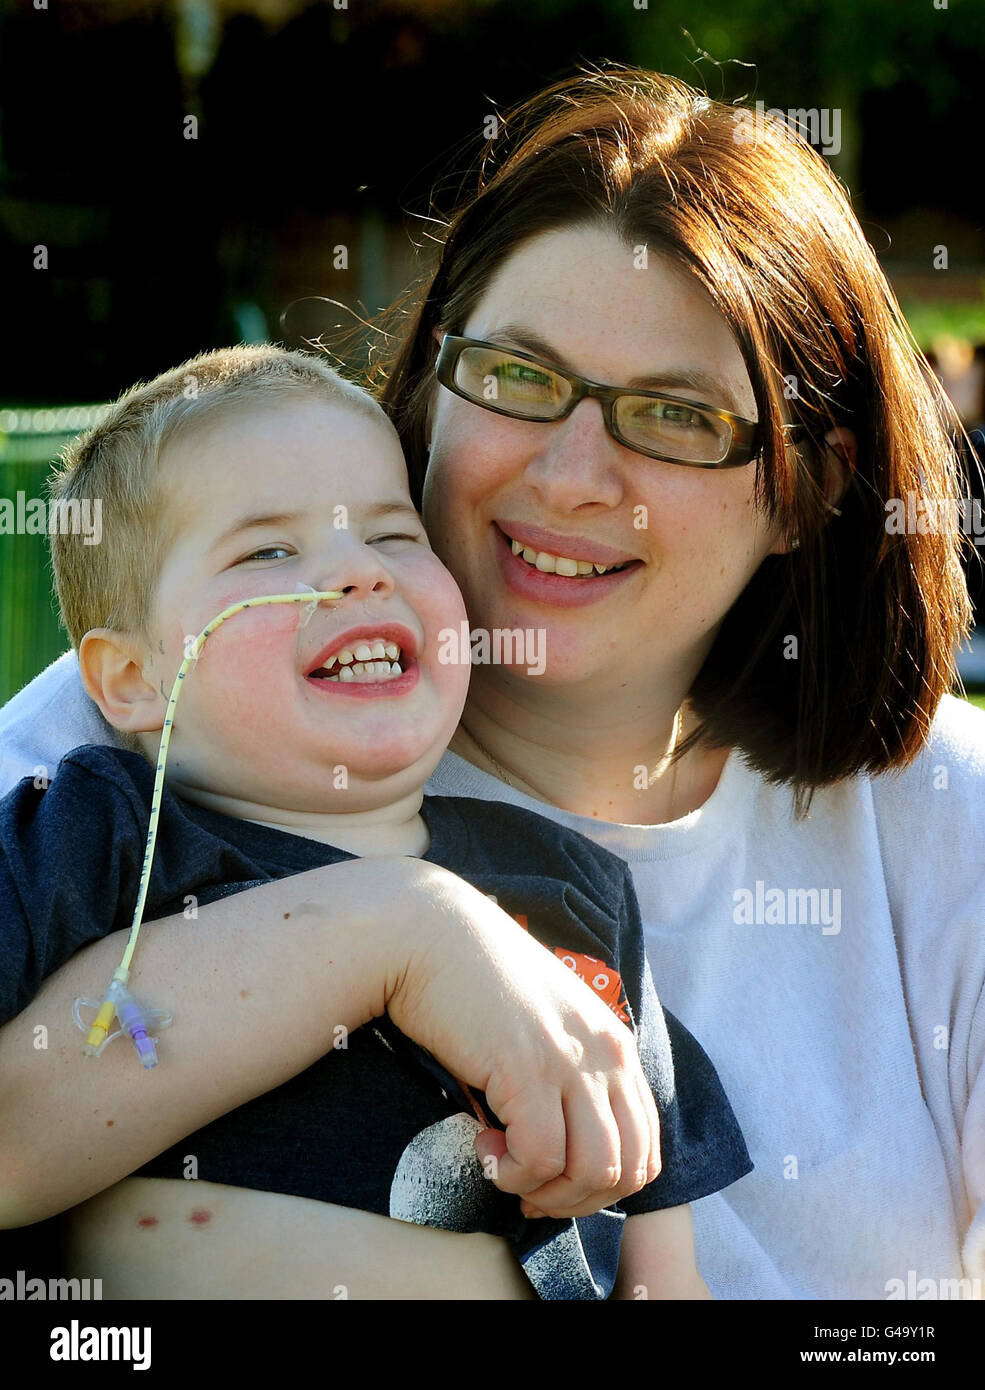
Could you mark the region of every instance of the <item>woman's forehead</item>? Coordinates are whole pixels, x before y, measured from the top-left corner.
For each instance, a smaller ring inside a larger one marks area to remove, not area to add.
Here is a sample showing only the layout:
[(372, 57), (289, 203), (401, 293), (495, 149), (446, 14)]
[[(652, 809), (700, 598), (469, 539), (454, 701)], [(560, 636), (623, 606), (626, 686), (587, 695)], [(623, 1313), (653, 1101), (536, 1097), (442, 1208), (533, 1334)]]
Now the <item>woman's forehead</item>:
[(551, 357), (559, 364), (590, 378), (617, 385), (657, 386), (672, 372), (719, 383), (740, 415), (755, 413), (755, 398), (742, 355), (721, 312), (696, 278), (662, 254), (628, 244), (612, 230), (592, 225), (545, 232), (517, 247), (499, 267), (461, 330), (469, 336), (511, 340), (513, 345)]

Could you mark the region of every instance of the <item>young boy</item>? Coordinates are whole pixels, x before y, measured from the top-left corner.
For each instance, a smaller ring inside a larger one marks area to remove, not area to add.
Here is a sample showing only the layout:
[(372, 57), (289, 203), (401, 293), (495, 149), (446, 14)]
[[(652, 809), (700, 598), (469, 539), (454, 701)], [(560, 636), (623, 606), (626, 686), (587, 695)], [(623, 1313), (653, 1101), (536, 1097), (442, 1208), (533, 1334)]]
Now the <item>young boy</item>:
[[(314, 358), (273, 348), (237, 348), (204, 355), (124, 396), (98, 428), (75, 443), (56, 482), (56, 495), (102, 498), (103, 542), (94, 548), (68, 533), (52, 538), (57, 591), (87, 691), (125, 746), (90, 745), (66, 755), (47, 790), (26, 778), (0, 805), (0, 895), (4, 902), (2, 1023), (25, 1007), (44, 979), (86, 943), (129, 925), (144, 849), (158, 746), (168, 696), (190, 639), (226, 607), (249, 597), (308, 589), (343, 593), (302, 619), (301, 603), (243, 610), (214, 631), (185, 680), (176, 710), (145, 922), (350, 856), (415, 855), (445, 866), (488, 894), (590, 983), (633, 1030), (661, 1111), (662, 1174), (619, 1206), (576, 1221), (526, 1220), (518, 1200), (494, 1186), (475, 1153), (474, 1138), (496, 1116), (385, 1018), (358, 1030), (293, 1080), (223, 1115), (72, 1213), (75, 1267), (103, 1280), (106, 1296), (402, 1297), (474, 1287), (478, 1296), (607, 1297), (614, 1284), (626, 1218), (661, 1246), (662, 1296), (708, 1297), (696, 1269), (687, 1203), (737, 1180), (752, 1164), (709, 1059), (675, 1019), (664, 1020), (646, 969), (637, 907), (627, 866), (584, 838), (522, 809), (461, 798), (422, 798), (422, 788), (455, 730), (466, 695), (468, 665), (441, 661), (441, 634), (466, 618), (456, 583), (433, 554), (410, 499), (397, 434), (374, 402)], [(189, 1177), (201, 1206), (185, 1215)], [(304, 1028), (285, 999), (284, 1026)], [(173, 1009), (180, 1028), (180, 1000), (154, 1000)]]

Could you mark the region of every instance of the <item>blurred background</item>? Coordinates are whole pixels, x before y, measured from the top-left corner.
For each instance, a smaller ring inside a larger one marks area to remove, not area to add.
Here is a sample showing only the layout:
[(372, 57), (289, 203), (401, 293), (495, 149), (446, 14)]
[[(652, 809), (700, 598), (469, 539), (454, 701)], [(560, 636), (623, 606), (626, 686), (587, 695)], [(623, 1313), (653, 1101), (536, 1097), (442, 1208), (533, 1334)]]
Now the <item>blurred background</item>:
[[(208, 347), (273, 338), (294, 345), (332, 331), (340, 315), (311, 297), (327, 296), (365, 317), (391, 302), (425, 268), (431, 191), (446, 210), (482, 143), (485, 118), (589, 60), (618, 59), (676, 74), (720, 98), (762, 100), (767, 108), (832, 108), (841, 113), (840, 149), (830, 157), (925, 349), (971, 429), (985, 418), (985, 236), (981, 158), (985, 26), (974, 0), (801, 0), (789, 7), (764, 0), (329, 0), (13, 0), (0, 17), (0, 244), (7, 365), (0, 382), (0, 498), (41, 497), (48, 466), (65, 440), (120, 390)], [(56, 620), (44, 537), (0, 533), (0, 703), (69, 645)], [(985, 689), (985, 653), (980, 647), (965, 658), (965, 677)], [(974, 567), (971, 586), (981, 604), (982, 583)]]

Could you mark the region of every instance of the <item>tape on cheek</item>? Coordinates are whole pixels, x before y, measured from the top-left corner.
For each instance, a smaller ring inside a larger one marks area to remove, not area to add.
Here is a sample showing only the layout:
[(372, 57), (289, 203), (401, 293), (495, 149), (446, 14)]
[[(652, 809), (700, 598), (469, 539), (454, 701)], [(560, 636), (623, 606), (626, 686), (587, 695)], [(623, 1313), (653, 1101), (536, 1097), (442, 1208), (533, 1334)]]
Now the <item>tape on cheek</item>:
[[(299, 604), (297, 606), (301, 611), (299, 626), (302, 627), (306, 626), (319, 605), (320, 600), (316, 598), (309, 603), (303, 605)], [(296, 586), (296, 590), (302, 593), (306, 592), (313, 595), (319, 592), (312, 587), (304, 583), (299, 581)]]

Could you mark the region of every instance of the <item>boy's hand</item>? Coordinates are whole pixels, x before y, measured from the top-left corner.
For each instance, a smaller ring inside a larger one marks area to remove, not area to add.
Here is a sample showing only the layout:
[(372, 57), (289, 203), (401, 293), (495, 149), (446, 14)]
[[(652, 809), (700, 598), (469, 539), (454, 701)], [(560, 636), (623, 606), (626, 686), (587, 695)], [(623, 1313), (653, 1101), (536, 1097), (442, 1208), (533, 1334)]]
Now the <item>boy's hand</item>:
[(387, 1010), (394, 1023), (460, 1079), (483, 1091), (507, 1132), (486, 1131), (475, 1141), (479, 1157), (495, 1159), (493, 1180), (502, 1191), (523, 1195), (527, 1207), (558, 1219), (587, 1215), (639, 1190), (660, 1173), (658, 1113), (630, 1031), (584, 983), (480, 891), (444, 870), (428, 865), (427, 916), (404, 969), (387, 994)]

